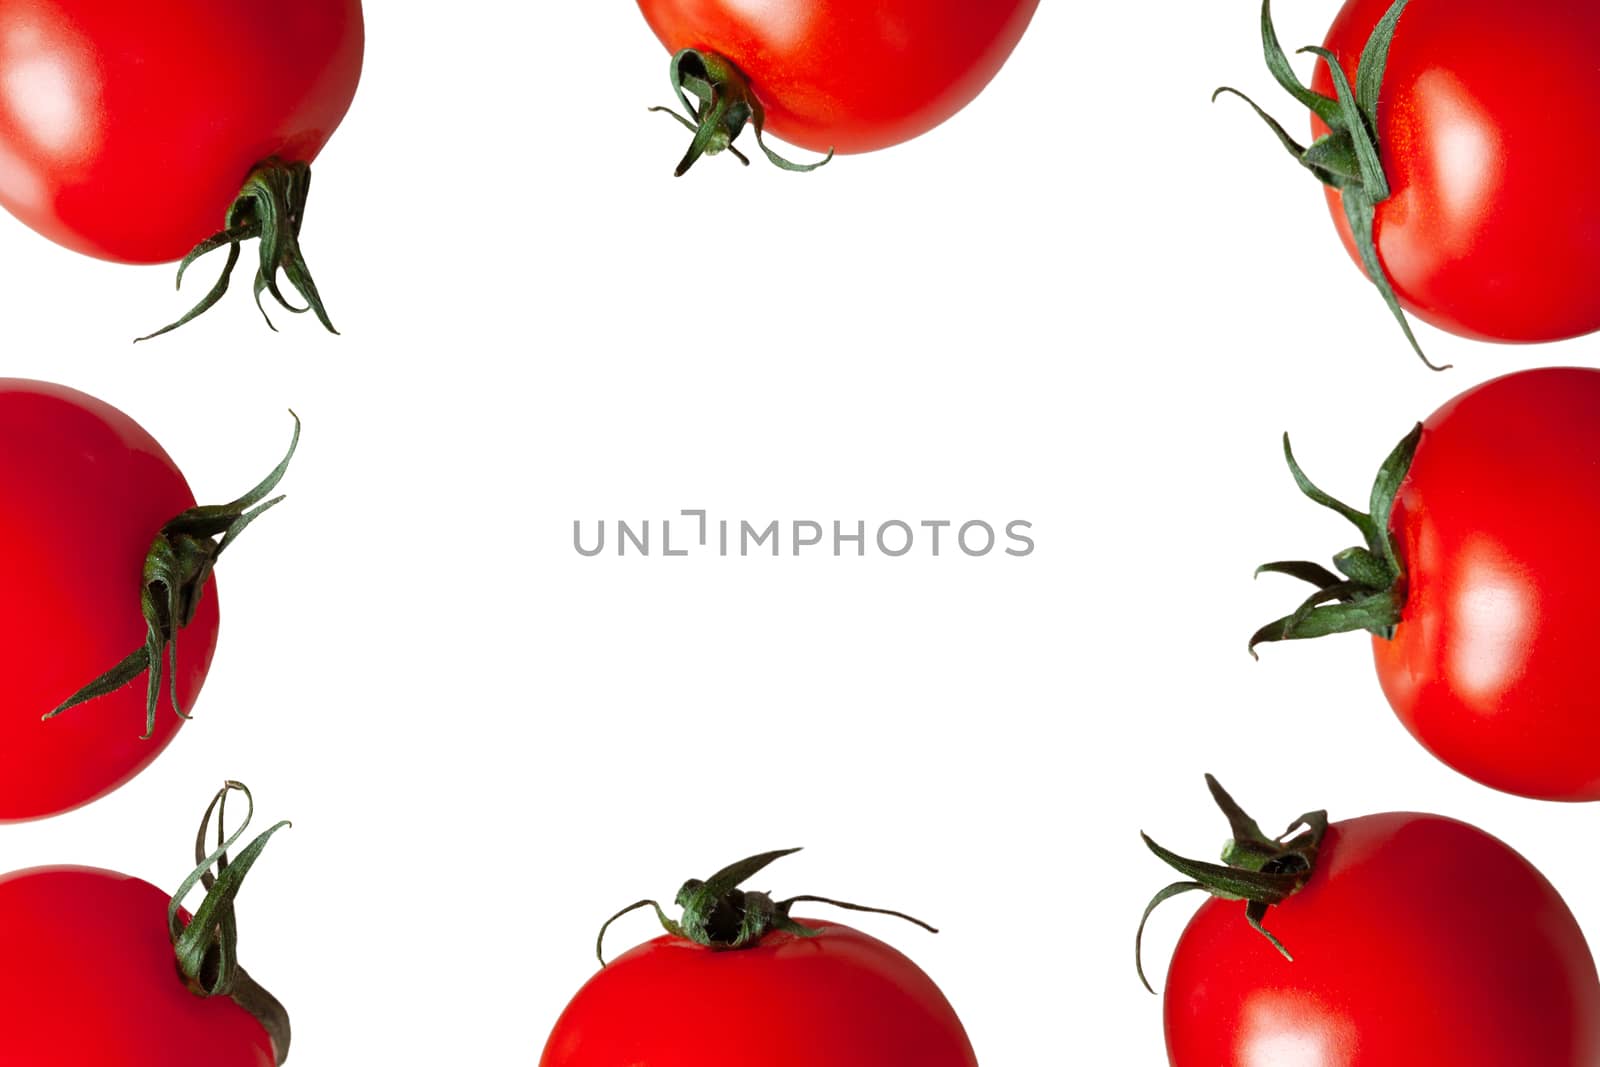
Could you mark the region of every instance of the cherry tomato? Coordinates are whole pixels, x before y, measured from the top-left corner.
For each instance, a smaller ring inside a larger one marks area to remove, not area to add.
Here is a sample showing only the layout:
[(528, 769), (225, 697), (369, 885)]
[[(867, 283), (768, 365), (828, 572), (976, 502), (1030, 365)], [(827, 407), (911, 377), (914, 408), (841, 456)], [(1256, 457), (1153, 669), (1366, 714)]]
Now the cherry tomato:
[(843, 925), (800, 920), (819, 932), (813, 939), (775, 931), (753, 949), (721, 952), (666, 935), (635, 948), (608, 964), (583, 987), (559, 1019), (541, 1058), (542, 1067), (749, 1067), (752, 1063), (770, 1067), (895, 1067), (913, 1062), (921, 1067), (975, 1067), (976, 1059), (958, 1018), (934, 983), (905, 956), (881, 941)]
[[(1592, 645), (1594, 603), (1600, 602), (1600, 568), (1595, 567), (1594, 548), (1600, 539), (1600, 370), (1557, 367), (1517, 373), (1472, 388), (1441, 407), (1411, 437), (1414, 456), (1389, 472), (1400, 478), (1385, 528), (1396, 572), (1384, 580), (1349, 583), (1341, 595), (1326, 575), (1321, 597), (1340, 601), (1318, 609), (1286, 633), (1265, 627), (1258, 639), (1316, 635), (1322, 622), (1355, 610), (1350, 629), (1371, 628), (1377, 671), (1384, 692), (1403, 723), (1438, 758), (1477, 781), (1511, 793), (1551, 800), (1600, 800), (1600, 660)], [(1351, 605), (1386, 601), (1385, 618), (1367, 619)]]
[[(1529, 343), (1574, 337), (1600, 329), (1600, 291), (1591, 281), (1600, 275), (1600, 205), (1591, 176), (1600, 168), (1600, 142), (1577, 136), (1555, 101), (1588, 100), (1600, 95), (1600, 72), (1589, 45), (1600, 37), (1600, 5), (1559, 0), (1452, 0), (1446, 3), (1424, 1), (1406, 5), (1396, 28), (1377, 106), (1376, 138), (1392, 195), (1376, 207), (1374, 236), (1380, 259), (1403, 305), (1423, 320), (1466, 337)], [(1325, 44), (1353, 82), (1364, 45), (1393, 0), (1348, 0), (1329, 29)], [(1360, 263), (1338, 190), (1328, 189), (1329, 208), (1349, 252)], [(1330, 72), (1320, 62), (1311, 87), (1328, 97), (1336, 94)], [(1320, 137), (1328, 127), (1313, 117), (1313, 132)]]
[(1528, 861), (1502, 842), (1470, 825), (1435, 815), (1389, 812), (1328, 825), (1303, 888), (1265, 910), (1264, 929), (1281, 943), (1282, 951), (1249, 924), (1240, 900), (1212, 899), (1201, 906), (1177, 944), (1166, 979), (1164, 1012), (1168, 1056), (1173, 1067), (1381, 1067), (1430, 1064), (1473, 1067), (1537, 1064), (1541, 1067), (1591, 1067), (1600, 1062), (1600, 977), (1579, 925), (1554, 887)]
[(733, 0), (640, 0), (641, 11), (660, 40), (672, 53), (691, 48), (725, 57), (747, 78), (765, 111), (768, 130), (786, 141), (817, 152), (865, 153), (902, 142), (936, 127), (975, 98), (999, 70), (1022, 35), (1038, 5), (1038, 0), (779, 0), (755, 4)]
[(0, 822), (44, 817), (88, 803), (131, 779), (166, 748), (184, 721), (171, 708), (191, 709), (197, 699), (215, 649), (219, 615), (214, 579), (198, 588), (188, 623), (177, 630), (176, 667), (164, 658), (158, 694), (136, 681), (45, 720), (44, 716), (146, 643), (150, 631), (141, 610), (141, 581), (154, 540), (170, 521), (195, 506), (195, 500), (179, 469), (156, 441), (125, 414), (81, 392), (40, 382), (0, 378), (0, 549), (12, 609), (0, 629), (0, 673), (6, 693), (0, 718)]
[(271, 4), (223, 3), (206, 0), (6, 0), (0, 7), (0, 204), (32, 228), (69, 249), (130, 264), (175, 261), (217, 230), (253, 168), (273, 156), (290, 163), (313, 161), (341, 121), (353, 98), (362, 62), (363, 25), (359, 0), (276, 0)]
[(918, 921), (902, 914), (808, 896), (775, 901), (765, 893), (738, 890), (738, 884), (791, 850), (763, 854), (724, 869), (706, 881), (690, 880), (678, 894), (683, 920), (669, 920), (653, 900), (631, 906), (606, 924), (639, 907), (653, 907), (669, 933), (620, 955), (582, 987), (558, 1020), (541, 1057), (541, 1067), (784, 1067), (976, 1067), (975, 1055), (958, 1017), (932, 980), (904, 955), (883, 942), (841, 924), (790, 918), (790, 908), (806, 900)]
[(168, 896), (149, 883), (114, 872), (85, 867), (43, 867), (0, 876), (0, 1061), (58, 1067), (100, 1067), (104, 1065), (161, 1064), (170, 1067), (273, 1067), (275, 1060), (268, 1034), (257, 1020), (228, 998), (194, 996), (177, 973), (165, 920)]
[[(282, 1006), (237, 966), (233, 901), (251, 865), (283, 822), (255, 838), (231, 863), (225, 853), (238, 841), (249, 819), (210, 856), (204, 854), (210, 820), (229, 791), (249, 792), (230, 782), (208, 810), (197, 847), (200, 865), (174, 900), (147, 882), (111, 871), (81, 866), (41, 867), (0, 875), (0, 1063), (46, 1067), (116, 1067), (147, 1064), (168, 1067), (273, 1067), (288, 1055), (290, 1025)], [(180, 907), (182, 894), (203, 880), (208, 896), (197, 912), (204, 925)]]

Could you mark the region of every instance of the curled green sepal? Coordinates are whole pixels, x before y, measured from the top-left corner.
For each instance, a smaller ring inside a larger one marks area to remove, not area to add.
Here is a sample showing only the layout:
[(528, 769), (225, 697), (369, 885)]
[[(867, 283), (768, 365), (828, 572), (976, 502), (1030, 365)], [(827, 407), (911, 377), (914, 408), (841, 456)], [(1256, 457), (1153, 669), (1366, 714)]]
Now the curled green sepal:
[(287, 454), (263, 481), (243, 496), (227, 504), (191, 508), (166, 523), (157, 534), (144, 563), (140, 599), (147, 637), (140, 647), (43, 716), (45, 721), (88, 701), (112, 693), (143, 674), (148, 674), (144, 740), (152, 737), (164, 674), (171, 675), (170, 694), (173, 710), (181, 719), (190, 717), (179, 705), (177, 690), (177, 633), (191, 623), (217, 559), (251, 522), (284, 499), (283, 495), (264, 500), (284, 476), (297, 447), (301, 423), (292, 410), (294, 428)]
[(936, 934), (936, 928), (902, 912), (860, 905), (812, 895), (802, 895), (775, 902), (768, 893), (738, 889), (739, 885), (778, 859), (800, 851), (795, 848), (762, 853), (726, 867), (705, 880), (691, 879), (681, 887), (674, 901), (682, 911), (680, 920), (669, 919), (658, 902), (647, 898), (622, 909), (604, 923), (597, 938), (596, 953), (603, 967), (606, 963), (602, 947), (608, 927), (625, 915), (642, 908), (652, 908), (663, 928), (670, 934), (714, 950), (738, 950), (752, 947), (774, 929), (802, 937), (814, 937), (818, 932), (790, 918), (792, 905), (808, 902), (826, 904), (848, 910), (891, 916), (908, 921)]
[[(247, 787), (230, 780), (214, 796), (203, 817), (195, 842), (195, 868), (171, 899), (168, 912), (169, 931), (179, 971), (191, 991), (201, 997), (228, 996), (258, 1019), (270, 1038), (278, 1065), (287, 1061), (291, 1034), (288, 1014), (280, 1002), (251, 978), (237, 962), (237, 924), (233, 903), (248, 872), (276, 831), (292, 825), (282, 820), (257, 836), (231, 861), (228, 853), (244, 835), (253, 815), (253, 799)], [(230, 835), (225, 828), (226, 798), (233, 790), (242, 794), (247, 804), (245, 817)], [(207, 895), (187, 923), (181, 912), (184, 899), (199, 884)], [(216, 821), (216, 846), (208, 851), (207, 843), (213, 816)]]
[(1300, 491), (1312, 501), (1343, 516), (1360, 530), (1365, 545), (1348, 548), (1333, 556), (1334, 572), (1310, 561), (1278, 561), (1262, 565), (1254, 572), (1285, 574), (1317, 587), (1293, 612), (1258, 629), (1248, 643), (1252, 657), (1260, 643), (1321, 637), (1330, 634), (1363, 630), (1391, 639), (1404, 610), (1404, 570), (1388, 527), (1396, 493), (1409, 470), (1423, 432), (1420, 422), (1395, 446), (1382, 465), (1371, 489), (1368, 512), (1361, 512), (1322, 491), (1305, 474), (1294, 457), (1287, 433), (1283, 439), (1285, 459)]
[(1396, 0), (1373, 29), (1359, 58), (1356, 85), (1352, 88), (1335, 55), (1320, 47), (1301, 48), (1299, 52), (1313, 54), (1327, 65), (1336, 95), (1333, 99), (1315, 92), (1298, 80), (1277, 37), (1270, 11), (1270, 0), (1262, 0), (1261, 35), (1267, 65), (1275, 81), (1301, 104), (1314, 112), (1331, 131), (1308, 146), (1298, 143), (1281, 125), (1247, 95), (1227, 85), (1216, 89), (1212, 100), (1227, 92), (1245, 101), (1268, 126), (1287, 151), (1322, 183), (1338, 190), (1363, 269), (1377, 289), (1418, 357), (1433, 370), (1447, 369), (1431, 362), (1422, 350), (1377, 253), (1374, 230), (1376, 205), (1390, 198), (1391, 188), (1380, 161), (1376, 112), (1393, 37), (1408, 0)]
[[(254, 299), (269, 327), (277, 332), (260, 298), (267, 291), (283, 309), (296, 314), (312, 311), (327, 330), (336, 334), (300, 248), (299, 236), (307, 204), (311, 175), (309, 163), (285, 162), (274, 157), (256, 165), (227, 212), (224, 229), (196, 245), (178, 265), (177, 286), (180, 290), (187, 268), (206, 253), (227, 246), (227, 259), (219, 279), (197, 305), (176, 321), (135, 341), (145, 341), (177, 329), (212, 308), (226, 293), (244, 241), (258, 239), (259, 264), (254, 282)], [(306, 302), (304, 307), (291, 304), (282, 293), (277, 279), (281, 271)]]
[(1186, 859), (1160, 846), (1147, 835), (1140, 834), (1145, 844), (1155, 855), (1188, 879), (1165, 887), (1147, 905), (1136, 931), (1135, 955), (1136, 971), (1145, 988), (1154, 993), (1142, 967), (1142, 934), (1152, 913), (1166, 900), (1197, 889), (1221, 900), (1244, 902), (1247, 923), (1289, 961), (1294, 959), (1282, 942), (1263, 925), (1269, 909), (1301, 891), (1313, 875), (1318, 851), (1329, 827), (1326, 810), (1300, 815), (1279, 838), (1268, 838), (1251, 817), (1247, 815), (1211, 774), (1205, 775), (1212, 797), (1229, 821), (1232, 837), (1224, 846), (1221, 865)]
[(650, 107), (650, 111), (669, 115), (694, 134), (691, 145), (675, 171), (675, 176), (683, 176), (702, 155), (715, 155), (727, 150), (748, 167), (749, 159), (732, 145), (747, 123), (753, 128), (758, 145), (769, 160), (783, 170), (809, 173), (833, 159), (832, 148), (822, 160), (807, 164), (794, 163), (777, 154), (764, 143), (765, 111), (744, 75), (732, 62), (713, 52), (683, 49), (671, 58), (670, 75), (674, 90), (688, 117), (666, 106)]

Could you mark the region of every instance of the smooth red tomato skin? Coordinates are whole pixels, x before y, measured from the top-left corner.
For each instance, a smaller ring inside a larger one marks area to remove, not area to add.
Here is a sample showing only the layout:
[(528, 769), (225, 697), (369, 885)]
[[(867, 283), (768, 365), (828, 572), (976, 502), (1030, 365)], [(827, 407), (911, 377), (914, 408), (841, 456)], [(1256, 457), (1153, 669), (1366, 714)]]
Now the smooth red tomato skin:
[[(1377, 112), (1380, 155), (1394, 195), (1376, 208), (1375, 233), (1379, 255), (1405, 308), (1426, 321), (1464, 337), (1528, 343), (1571, 338), (1600, 328), (1600, 204), (1593, 176), (1600, 171), (1600, 142), (1572, 125), (1566, 102), (1594, 99), (1600, 92), (1600, 67), (1594, 63), (1592, 43), (1600, 39), (1600, 5), (1572, 0), (1417, 0), (1406, 7), (1396, 29)], [(1354, 86), (1360, 50), (1393, 0), (1347, 0), (1325, 40)], [(1337, 192), (1329, 189), (1328, 204), (1349, 253), (1359, 263)], [(1319, 62), (1312, 88), (1333, 97), (1332, 78)], [(1327, 128), (1313, 118), (1313, 132), (1320, 137)]]
[(1166, 981), (1165, 1014), (1168, 1053), (1172, 1067), (1510, 1067), (1593, 1067), (1600, 1062), (1600, 979), (1578, 924), (1558, 893), (1538, 871), (1509, 847), (1474, 827), (1437, 816), (1393, 812), (1334, 823), (1320, 852), (1317, 869), (1303, 891), (1269, 912), (1265, 924), (1295, 956), (1290, 963), (1246, 923), (1243, 903), (1210, 900), (1201, 907), (1180, 938)]
[(689, 48), (715, 52), (732, 61), (750, 80), (767, 114), (767, 131), (789, 142), (817, 152), (861, 153), (890, 146), (928, 132), (971, 102), (998, 72), (1021, 37), (1038, 6), (1038, 0), (768, 0), (638, 0), (646, 20), (670, 53)]
[(541, 1057), (541, 1067), (854, 1067), (976, 1067), (975, 1055), (958, 1017), (931, 979), (904, 955), (882, 942), (841, 924), (799, 920), (822, 934), (809, 940), (774, 932), (753, 949), (717, 952), (665, 935), (614, 959), (581, 989), (557, 1022)]
[(275, 1062), (268, 1034), (253, 1017), (226, 997), (203, 998), (189, 991), (178, 972), (167, 928), (168, 896), (148, 883), (109, 871), (82, 867), (44, 867), (0, 875), (0, 1063), (44, 1067), (273, 1067)]
[(1385, 694), (1408, 730), (1443, 762), (1493, 788), (1531, 797), (1572, 801), (1600, 799), (1600, 657), (1595, 651), (1595, 605), (1600, 602), (1600, 573), (1595, 554), (1600, 541), (1600, 370), (1555, 368), (1517, 373), (1485, 383), (1453, 399), (1427, 420), (1412, 466), (1397, 496), (1390, 524), (1407, 578), (1404, 615), (1392, 640), (1373, 639), (1377, 671)]
[[(39, 382), (0, 378), (0, 554), (10, 609), (0, 623), (0, 674), (6, 693), (0, 705), (0, 822), (49, 816), (90, 802), (126, 782), (156, 758), (176, 734), (182, 722), (170, 707), (170, 683), (164, 684), (153, 737), (141, 741), (146, 719), (144, 679), (43, 722), (40, 717), (142, 644), (146, 632), (140, 609), (141, 570), (153, 539), (163, 524), (196, 503), (181, 473), (153, 438), (119, 410), (75, 390)], [(192, 709), (211, 661), (219, 625), (215, 576), (207, 584), (193, 623), (178, 633), (177, 686), (183, 709)]]
[(175, 260), (222, 227), (226, 213), (254, 166), (275, 155), (289, 162), (314, 160), (351, 104), (361, 68), (364, 30), (359, 0), (276, 0), (268, 4), (181, 0), (0, 0), (0, 204), (30, 227), (70, 249), (118, 262), (153, 263)]

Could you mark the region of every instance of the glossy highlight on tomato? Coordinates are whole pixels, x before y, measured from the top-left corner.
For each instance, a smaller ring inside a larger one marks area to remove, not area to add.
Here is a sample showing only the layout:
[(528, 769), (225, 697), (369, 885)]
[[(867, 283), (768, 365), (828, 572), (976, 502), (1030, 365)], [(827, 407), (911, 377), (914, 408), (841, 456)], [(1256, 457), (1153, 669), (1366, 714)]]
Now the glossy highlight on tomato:
[[(1380, 260), (1404, 308), (1427, 322), (1465, 337), (1532, 343), (1568, 338), (1600, 330), (1600, 199), (1595, 195), (1600, 143), (1570, 122), (1569, 107), (1600, 96), (1600, 66), (1594, 62), (1593, 43), (1600, 39), (1600, 5), (1564, 0), (1412, 0), (1398, 19), (1378, 100), (1376, 138), (1391, 197), (1375, 206), (1374, 235)], [(1354, 85), (1362, 49), (1393, 0), (1348, 0), (1331, 25), (1325, 43)], [(1326, 193), (1334, 221), (1351, 256), (1360, 262), (1337, 189)], [(1327, 65), (1319, 62), (1311, 87), (1327, 97), (1336, 93)], [(1313, 135), (1327, 134), (1329, 128), (1313, 115)]]
[(0, 205), (58, 244), (89, 255), (133, 264), (176, 261), (223, 226), (224, 217), (254, 167), (270, 158), (309, 163), (321, 151), (351, 104), (361, 69), (364, 32), (359, 0), (276, 0), (271, 4), (217, 3), (206, 0), (7, 0), (0, 8)]
[(948, 119), (977, 96), (1000, 69), (1020, 39), (1039, 4), (1036, 0), (771, 0), (757, 4), (728, 0), (640, 0), (641, 12), (670, 53), (692, 48), (726, 57), (747, 77), (766, 112), (767, 132), (814, 152), (860, 153), (888, 147), (924, 133)]

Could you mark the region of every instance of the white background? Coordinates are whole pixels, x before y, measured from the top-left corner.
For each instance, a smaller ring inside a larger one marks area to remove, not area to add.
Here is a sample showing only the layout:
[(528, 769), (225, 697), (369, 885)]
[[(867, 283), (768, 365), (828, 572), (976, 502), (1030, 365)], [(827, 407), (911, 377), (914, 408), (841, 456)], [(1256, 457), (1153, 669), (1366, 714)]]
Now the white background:
[[(53, 379), (96, 393), (132, 414), (165, 444), (205, 503), (231, 498), (277, 460), (295, 407), (307, 427), (280, 509), (256, 526), (221, 567), (224, 628), (197, 719), (153, 768), (111, 798), (58, 820), (0, 830), (5, 866), (72, 861), (120, 868), (171, 888), (186, 874), (193, 822), (222, 776), (252, 784), (264, 819), (294, 818), (252, 874), (241, 905), (244, 962), (291, 1007), (297, 1063), (533, 1063), (560, 1008), (591, 972), (594, 929), (616, 907), (756, 851), (805, 844), (753, 887), (902, 907), (943, 927), (937, 938), (889, 920), (860, 922), (912, 954), (950, 995), (986, 1065), (1163, 1062), (1159, 1006), (1134, 980), (1131, 936), (1143, 903), (1171, 877), (1138, 843), (1141, 827), (1182, 851), (1209, 856), (1225, 836), (1200, 777), (1212, 770), (1270, 827), (1317, 805), (1339, 817), (1408, 807), (1455, 814), (1511, 840), (1558, 883), (1594, 933), (1600, 872), (1564, 841), (1591, 837), (1593, 812), (1499, 797), (1454, 775), (1413, 744), (1385, 707), (1360, 636), (1244, 653), (1247, 634), (1298, 598), (1288, 579), (1249, 580), (1261, 560), (1336, 552), (1353, 532), (1299, 498), (1282, 466), (1277, 435), (1289, 428), (1312, 476), (1358, 502), (1394, 440), (1453, 393), (1515, 367), (1600, 359), (1593, 339), (1542, 350), (1475, 345), (1418, 327), (1446, 375), (1423, 370), (1338, 244), (1317, 189), (1238, 101), (1207, 102), (1221, 80), (1255, 91), (1301, 131), (1260, 64), (1254, 3), (1079, 5), (1047, 0), (1011, 62), (976, 105), (917, 142), (799, 176), (714, 158), (673, 181), (683, 131), (644, 106), (668, 100), (667, 57), (630, 4), (428, 6), (369, 4), (368, 69), (354, 109), (318, 165), (304, 247), (343, 337), (325, 337), (309, 318), (260, 325), (243, 265), (226, 304), (174, 335), (135, 349), (126, 340), (175, 316), (210, 280), (206, 264), (178, 297), (167, 272), (86, 261), (0, 220), (7, 374)], [(571, 548), (572, 520), (669, 518), (687, 507), (734, 519), (1033, 521), (1032, 557), (582, 559)], [(1319, 40), (1335, 3), (1282, 3), (1285, 43)], [(1187, 903), (1156, 919), (1148, 950), (1157, 981)], [(639, 916), (616, 929), (617, 949), (656, 932)]]

